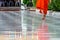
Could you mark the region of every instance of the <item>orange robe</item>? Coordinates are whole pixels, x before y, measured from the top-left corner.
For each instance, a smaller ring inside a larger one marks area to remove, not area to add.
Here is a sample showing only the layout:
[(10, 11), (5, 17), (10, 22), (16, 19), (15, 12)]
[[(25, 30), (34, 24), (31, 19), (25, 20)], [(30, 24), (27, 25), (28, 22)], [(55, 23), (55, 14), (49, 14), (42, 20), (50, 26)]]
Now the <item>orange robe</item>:
[(42, 10), (43, 10), (44, 14), (47, 14), (48, 6), (48, 0), (37, 0), (36, 4), (36, 8)]

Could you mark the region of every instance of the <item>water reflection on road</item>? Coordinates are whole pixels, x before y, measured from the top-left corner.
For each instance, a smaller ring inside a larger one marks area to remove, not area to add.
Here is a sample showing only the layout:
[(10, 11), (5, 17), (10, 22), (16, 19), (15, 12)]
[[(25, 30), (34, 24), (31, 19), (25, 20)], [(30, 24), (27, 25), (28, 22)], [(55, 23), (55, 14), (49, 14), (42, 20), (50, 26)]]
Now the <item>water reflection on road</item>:
[[(37, 40), (37, 30), (40, 24), (41, 25), (41, 22), (42, 20), (41, 20), (42, 15), (39, 14), (38, 12), (36, 12), (35, 11), (33, 12), (34, 11), (22, 10), (17, 12), (9, 11), (8, 12), (6, 11), (6, 12), (2, 12), (2, 11), (0, 11), (0, 34), (1, 36), (0, 37), (8, 37), (9, 36), (9, 38), (13, 37), (11, 40), (13, 39), (13, 40), (16, 40), (14, 38), (18, 37), (18, 39), (24, 39), (24, 38), (22, 38), (24, 36), (26, 37), (26, 36), (31, 39), (30, 40), (32, 40), (32, 33), (34, 34), (34, 40)], [(60, 16), (60, 14), (59, 14), (60, 12), (55, 12), (55, 14), (53, 16), (49, 16), (47, 14), (46, 21), (48, 25), (48, 28), (49, 28), (50, 40), (59, 40), (60, 37), (60, 17), (59, 16)], [(21, 37), (22, 34), (22, 37)], [(6, 35), (4, 36), (4, 35)], [(7, 35), (9, 35), (7, 36)], [(26, 35), (27, 34), (27, 35)], [(20, 38), (21, 37), (21, 38)], [(36, 39), (35, 39), (36, 38)], [(8, 40), (8, 39), (7, 39)]]

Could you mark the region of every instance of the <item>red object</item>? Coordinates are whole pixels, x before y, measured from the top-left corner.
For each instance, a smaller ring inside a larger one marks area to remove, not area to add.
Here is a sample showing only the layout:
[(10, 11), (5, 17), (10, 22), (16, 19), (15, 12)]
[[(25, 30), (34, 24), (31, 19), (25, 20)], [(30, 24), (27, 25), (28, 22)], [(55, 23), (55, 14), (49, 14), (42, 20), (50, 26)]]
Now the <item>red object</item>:
[(43, 11), (44, 12), (42, 13), (47, 14), (48, 6), (48, 0), (37, 0), (36, 4), (36, 8), (41, 10), (40, 11), (40, 13), (42, 9)]
[(39, 29), (38, 34), (38, 40), (49, 40), (48, 28), (47, 24), (44, 22), (43, 22)]

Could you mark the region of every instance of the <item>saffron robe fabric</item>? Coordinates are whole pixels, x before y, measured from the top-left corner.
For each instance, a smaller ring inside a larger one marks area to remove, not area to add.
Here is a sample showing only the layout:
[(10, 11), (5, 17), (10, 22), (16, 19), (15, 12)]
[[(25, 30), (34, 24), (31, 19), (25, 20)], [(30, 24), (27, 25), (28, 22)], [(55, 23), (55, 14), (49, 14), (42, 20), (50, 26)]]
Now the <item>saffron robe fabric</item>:
[(36, 4), (36, 8), (41, 10), (40, 11), (40, 13), (42, 9), (43, 10), (43, 14), (47, 14), (48, 6), (48, 4), (49, 0), (37, 0)]

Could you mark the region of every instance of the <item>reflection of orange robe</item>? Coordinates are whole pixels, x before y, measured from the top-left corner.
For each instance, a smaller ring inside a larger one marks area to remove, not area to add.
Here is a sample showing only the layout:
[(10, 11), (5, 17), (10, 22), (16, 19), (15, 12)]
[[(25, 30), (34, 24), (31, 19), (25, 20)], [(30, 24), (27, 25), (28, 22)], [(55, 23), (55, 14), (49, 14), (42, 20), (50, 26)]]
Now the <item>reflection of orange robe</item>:
[(42, 24), (39, 29), (38, 34), (38, 40), (49, 40), (49, 35), (48, 28), (47, 24)]
[(48, 6), (48, 0), (37, 0), (36, 5), (37, 8), (41, 10), (43, 10), (44, 14), (47, 14)]

